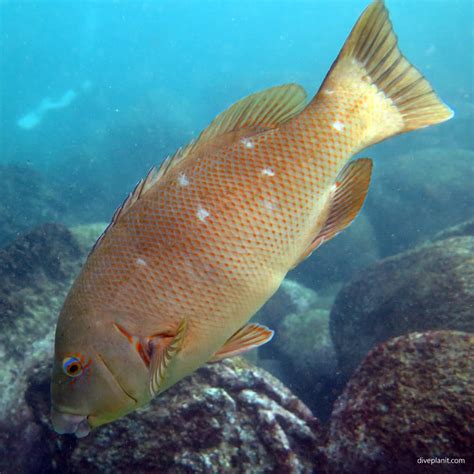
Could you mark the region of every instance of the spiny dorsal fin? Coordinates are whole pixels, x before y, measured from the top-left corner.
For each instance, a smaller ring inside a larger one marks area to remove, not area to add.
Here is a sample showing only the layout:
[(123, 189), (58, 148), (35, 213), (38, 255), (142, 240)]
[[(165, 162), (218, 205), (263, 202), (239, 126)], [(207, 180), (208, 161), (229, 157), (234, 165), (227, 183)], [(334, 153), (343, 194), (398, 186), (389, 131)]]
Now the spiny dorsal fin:
[(258, 347), (270, 341), (274, 335), (274, 331), (263, 325), (255, 323), (250, 323), (243, 327), (231, 336), (220, 350), (216, 352), (209, 362), (216, 362), (228, 357), (239, 355)]
[(280, 85), (251, 95), (239, 101), (217, 116), (211, 123), (200, 135), (198, 139), (179, 149), (174, 155), (167, 158), (158, 169), (154, 167), (150, 170), (146, 177), (138, 182), (133, 192), (128, 195), (121, 206), (117, 208), (110, 223), (92, 248), (91, 253), (96, 249), (106, 234), (131, 207), (171, 169), (189, 156), (201, 156), (216, 150), (223, 146), (227, 146), (242, 138), (251, 136), (278, 126), (298, 113), (304, 108), (306, 101), (306, 93), (301, 86), (294, 84)]
[(187, 326), (187, 320), (183, 319), (178, 326), (176, 334), (169, 344), (161, 350), (156, 350), (152, 357), (150, 365), (150, 377), (149, 388), (151, 396), (156, 396), (160, 391), (160, 389), (166, 376), (167, 371), (173, 359), (180, 350), (182, 346)]
[(294, 266), (298, 265), (302, 261), (310, 255), (317, 248), (325, 242), (330, 240), (352, 223), (362, 207), (367, 193), (370, 182), (372, 169), (372, 160), (366, 158), (362, 158), (350, 162), (339, 174), (333, 186), (329, 200), (329, 210), (327, 219), (323, 227), (308, 247), (303, 253)]

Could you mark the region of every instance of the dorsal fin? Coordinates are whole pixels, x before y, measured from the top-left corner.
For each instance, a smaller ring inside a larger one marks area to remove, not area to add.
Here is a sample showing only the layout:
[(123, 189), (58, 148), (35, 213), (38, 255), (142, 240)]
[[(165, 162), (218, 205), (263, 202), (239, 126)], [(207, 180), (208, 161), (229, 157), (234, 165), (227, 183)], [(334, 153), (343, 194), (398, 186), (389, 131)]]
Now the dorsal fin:
[(306, 93), (302, 87), (296, 84), (289, 84), (270, 88), (251, 95), (239, 101), (217, 116), (201, 134), (192, 147), (192, 152), (199, 154), (211, 147), (216, 148), (230, 144), (241, 138), (251, 136), (257, 133), (277, 127), (301, 111), (306, 103)]
[(350, 162), (340, 173), (336, 179), (328, 202), (329, 206), (327, 218), (323, 227), (298, 259), (293, 268), (310, 255), (316, 249), (325, 242), (331, 239), (351, 224), (361, 209), (367, 193), (370, 182), (372, 169), (372, 160), (366, 158), (362, 158)]
[(188, 157), (193, 156), (201, 156), (233, 143), (238, 140), (277, 127), (298, 113), (304, 108), (306, 101), (306, 93), (301, 86), (294, 84), (280, 85), (251, 95), (239, 101), (217, 116), (211, 123), (200, 135), (197, 140), (179, 149), (174, 155), (167, 158), (158, 169), (154, 167), (149, 171), (146, 177), (138, 182), (133, 192), (128, 195), (121, 206), (117, 208), (110, 223), (91, 249), (91, 253), (99, 246), (106, 234), (133, 205), (171, 169)]
[(240, 139), (252, 136), (279, 126), (301, 111), (306, 104), (307, 95), (304, 89), (295, 83), (270, 88), (250, 95), (232, 105), (213, 120), (207, 128), (202, 131), (197, 140), (179, 149), (171, 159), (167, 170), (171, 169), (189, 156), (202, 156), (217, 150), (222, 147), (231, 145)]

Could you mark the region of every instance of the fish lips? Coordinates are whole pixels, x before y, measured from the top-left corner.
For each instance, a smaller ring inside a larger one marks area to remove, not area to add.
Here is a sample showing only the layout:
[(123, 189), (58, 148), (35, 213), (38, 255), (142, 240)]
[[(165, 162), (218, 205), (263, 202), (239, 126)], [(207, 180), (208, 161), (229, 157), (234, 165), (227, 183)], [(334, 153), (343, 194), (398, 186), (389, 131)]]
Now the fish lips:
[(64, 413), (57, 410), (53, 407), (51, 410), (51, 420), (55, 431), (59, 434), (74, 434), (78, 438), (82, 438), (88, 435), (91, 429), (86, 415), (76, 415)]

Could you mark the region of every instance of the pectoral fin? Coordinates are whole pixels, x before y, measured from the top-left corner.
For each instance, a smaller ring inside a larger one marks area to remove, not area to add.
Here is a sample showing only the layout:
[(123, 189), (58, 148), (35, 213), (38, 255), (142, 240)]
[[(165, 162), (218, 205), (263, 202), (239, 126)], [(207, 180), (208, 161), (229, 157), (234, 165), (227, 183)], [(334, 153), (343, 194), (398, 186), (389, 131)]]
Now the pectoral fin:
[(153, 348), (152, 355), (150, 359), (150, 365), (149, 370), (150, 376), (149, 387), (151, 395), (155, 396), (158, 394), (169, 369), (170, 364), (180, 350), (182, 346), (187, 326), (187, 320), (183, 319), (179, 324), (175, 337), (166, 342), (164, 339), (162, 344), (156, 344)]
[(372, 160), (366, 158), (362, 158), (350, 162), (341, 172), (338, 176), (333, 186), (328, 204), (329, 208), (325, 224), (300, 257), (294, 266), (298, 265), (302, 261), (310, 255), (317, 248), (322, 244), (331, 239), (351, 224), (361, 209), (367, 193), (370, 182), (372, 169)]
[(270, 341), (274, 335), (274, 331), (265, 326), (254, 323), (246, 325), (231, 336), (220, 350), (216, 352), (209, 362), (216, 362), (228, 357), (230, 357), (242, 354), (254, 348), (256, 348)]

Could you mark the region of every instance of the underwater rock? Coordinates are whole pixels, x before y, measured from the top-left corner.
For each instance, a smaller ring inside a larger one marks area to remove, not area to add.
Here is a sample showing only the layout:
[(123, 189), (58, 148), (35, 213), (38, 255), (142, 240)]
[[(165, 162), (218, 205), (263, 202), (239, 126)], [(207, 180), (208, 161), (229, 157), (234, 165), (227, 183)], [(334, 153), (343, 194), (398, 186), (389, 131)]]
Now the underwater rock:
[(64, 210), (64, 206), (56, 189), (48, 183), (46, 179), (37, 171), (31, 167), (11, 164), (0, 165), (0, 181), (2, 185), (2, 200), (0, 206), (0, 247), (15, 239), (18, 235), (30, 229), (40, 223), (48, 221), (56, 221), (58, 217)]
[(313, 290), (296, 281), (286, 278), (276, 292), (255, 315), (254, 320), (261, 323), (270, 326), (273, 330), (277, 329), (287, 315), (293, 313), (301, 313), (318, 304), (318, 294)]
[[(308, 408), (277, 380), (264, 371), (248, 364), (242, 359), (236, 358), (219, 363), (207, 365), (157, 398), (148, 406), (108, 425), (99, 428), (83, 439), (54, 434), (49, 419), (49, 380), (51, 367), (49, 360), (31, 373), (25, 404), (22, 408), (21, 425), (9, 429), (17, 435), (9, 437), (9, 443), (0, 445), (0, 459), (7, 456), (6, 449), (11, 453), (28, 452), (28, 459), (21, 459), (21, 472), (89, 472), (93, 473), (162, 472), (173, 473), (248, 472), (311, 473), (320, 461), (322, 440), (321, 427)], [(5, 437), (0, 430), (0, 442)]]
[(333, 287), (317, 293), (298, 282), (287, 278), (283, 282), (280, 288), (255, 316), (253, 320), (267, 325), (275, 331), (273, 341), (258, 348), (258, 358), (255, 362), (259, 367), (263, 367), (290, 387), (313, 412), (318, 418), (324, 421), (329, 417), (334, 399), (340, 392), (338, 378), (335, 370), (336, 360), (334, 348), (329, 332), (329, 311), (336, 293)]
[(318, 291), (336, 282), (347, 281), (357, 272), (378, 260), (379, 256), (378, 246), (373, 227), (365, 212), (362, 212), (350, 226), (330, 241), (323, 244), (308, 258), (301, 263), (294, 271), (290, 273), (290, 277), (295, 279), (305, 285)]
[(314, 382), (315, 377), (322, 376), (328, 376), (335, 372), (337, 363), (336, 356), (329, 330), (329, 311), (316, 308), (307, 311), (301, 314), (290, 314), (285, 317), (280, 327), (279, 346), (279, 350), (302, 376), (306, 377)]
[(474, 194), (471, 189), (474, 178), (474, 151), (467, 149), (426, 149), (413, 153), (400, 156), (389, 156), (380, 161), (374, 171), (374, 178), (367, 199), (365, 209), (374, 227), (378, 243), (382, 256), (392, 255), (415, 245), (429, 238), (447, 226), (454, 225), (471, 217), (474, 206)]
[(236, 359), (205, 367), (155, 400), (149, 407), (94, 432), (87, 438), (78, 442), (65, 459), (68, 467), (75, 472), (193, 472), (197, 473), (238, 471), (243, 472), (312, 472), (320, 440), (318, 423), (307, 408), (278, 381), (263, 371)]
[(81, 250), (84, 255), (88, 255), (95, 243), (106, 228), (108, 224), (104, 222), (99, 222), (97, 223), (85, 224), (73, 226), (69, 227), (69, 230), (78, 244)]
[(433, 241), (443, 240), (449, 238), (453, 237), (466, 236), (470, 236), (474, 237), (474, 218), (472, 218), (459, 224), (455, 226), (450, 227), (436, 234), (432, 240)]
[(337, 353), (339, 368), (347, 379), (370, 349), (377, 344), (393, 337), (416, 331), (445, 329), (474, 332), (474, 237), (455, 237), (419, 247), (415, 249), (386, 259), (364, 271), (341, 290), (336, 299), (331, 312), (330, 326), (331, 334)]
[[(373, 349), (352, 377), (335, 406), (331, 421), (326, 449), (329, 473), (392, 473), (396, 472), (417, 473), (471, 473), (474, 466), (474, 383), (472, 375), (474, 371), (474, 335), (455, 331), (415, 333), (393, 339)], [(461, 458), (465, 460), (465, 464), (424, 464), (419, 458)]]
[[(317, 292), (297, 281), (289, 278), (285, 278), (278, 290), (264, 305), (256, 314), (252, 320), (269, 326), (273, 329), (277, 331), (286, 316), (290, 314), (301, 314), (313, 308), (317, 308), (329, 310), (341, 285), (333, 285)], [(261, 349), (268, 347), (268, 345), (263, 345)]]
[(275, 358), (280, 361), (283, 369), (283, 381), (289, 385), (292, 389), (312, 410), (315, 415), (323, 421), (329, 418), (336, 395), (340, 393), (339, 384), (337, 378), (337, 359), (329, 329), (329, 310), (318, 308), (313, 308), (298, 314), (290, 314), (285, 317), (275, 336)]
[[(0, 366), (0, 472), (35, 472), (39, 458), (31, 458), (30, 453), (44, 453), (42, 433), (36, 420), (41, 414), (32, 412), (27, 402), (28, 394), (35, 395), (30, 384), (38, 368), (39, 361), (52, 360), (54, 331), (56, 319), (70, 285), (80, 268), (84, 255), (70, 232), (64, 227), (54, 224), (44, 224), (19, 238), (0, 251), (0, 358), (2, 362)], [(49, 383), (44, 386), (45, 393), (49, 393)]]
[(12, 404), (16, 402), (20, 393), (24, 391), (24, 379), (21, 374), (40, 357), (51, 353), (54, 324), (63, 301), (73, 279), (79, 270), (82, 258), (78, 245), (67, 229), (55, 224), (44, 224), (18, 239), (0, 251), (0, 354), (2, 362), (0, 369), (0, 420)]

